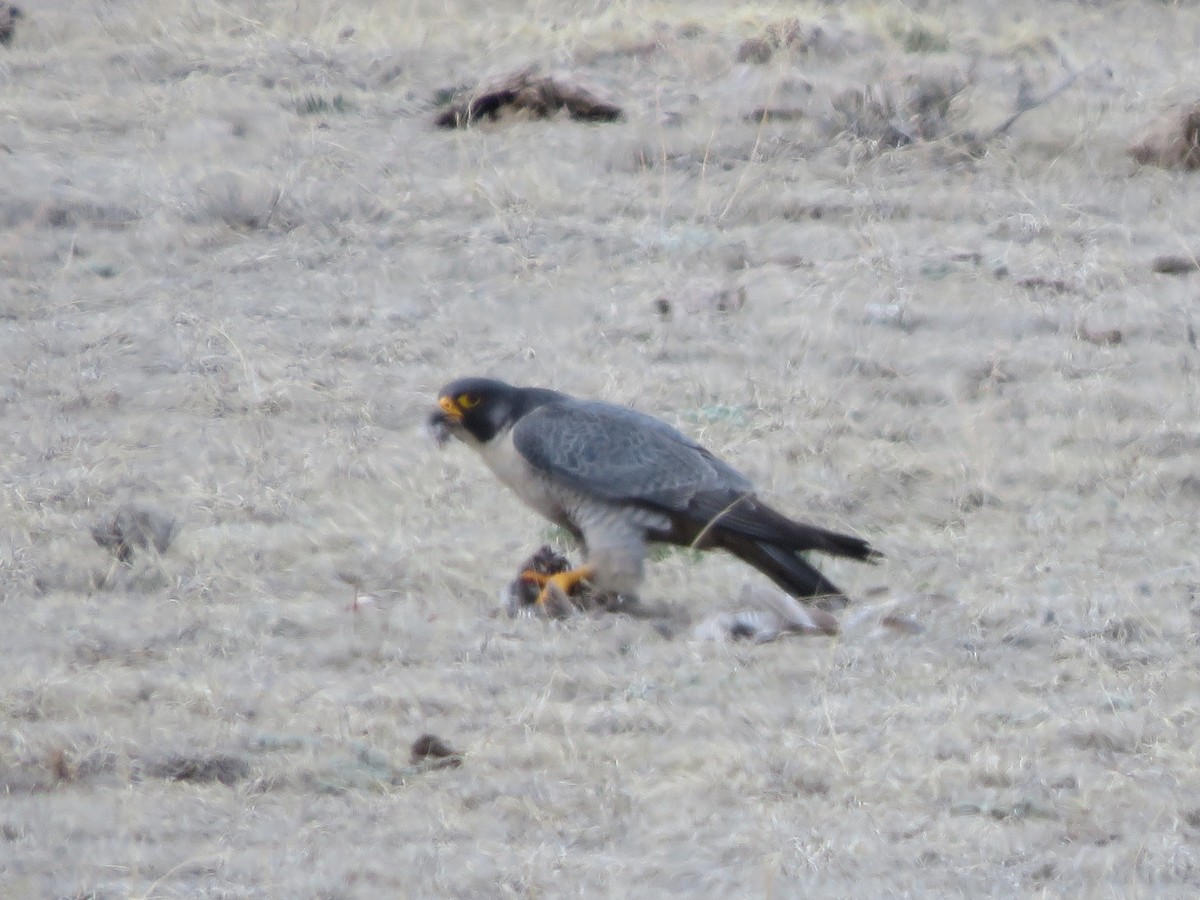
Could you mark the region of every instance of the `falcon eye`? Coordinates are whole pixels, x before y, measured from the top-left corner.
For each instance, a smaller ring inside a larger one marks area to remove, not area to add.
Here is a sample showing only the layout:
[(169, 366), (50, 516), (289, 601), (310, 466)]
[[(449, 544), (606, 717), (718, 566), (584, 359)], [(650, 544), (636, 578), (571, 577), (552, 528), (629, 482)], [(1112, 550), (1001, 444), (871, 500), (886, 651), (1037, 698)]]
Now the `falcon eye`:
[(461, 409), (470, 409), (476, 406), (480, 403), (480, 398), (477, 394), (463, 393), (456, 400)]

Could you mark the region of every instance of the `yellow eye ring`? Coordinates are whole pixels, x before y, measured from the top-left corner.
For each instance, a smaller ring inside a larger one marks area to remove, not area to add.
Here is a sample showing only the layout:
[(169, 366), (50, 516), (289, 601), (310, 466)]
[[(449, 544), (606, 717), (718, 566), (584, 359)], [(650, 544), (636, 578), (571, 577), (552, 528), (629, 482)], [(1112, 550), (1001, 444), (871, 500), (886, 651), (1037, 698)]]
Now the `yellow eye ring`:
[(464, 393), (457, 398), (457, 404), (462, 409), (470, 409), (478, 405), (480, 401), (479, 395)]

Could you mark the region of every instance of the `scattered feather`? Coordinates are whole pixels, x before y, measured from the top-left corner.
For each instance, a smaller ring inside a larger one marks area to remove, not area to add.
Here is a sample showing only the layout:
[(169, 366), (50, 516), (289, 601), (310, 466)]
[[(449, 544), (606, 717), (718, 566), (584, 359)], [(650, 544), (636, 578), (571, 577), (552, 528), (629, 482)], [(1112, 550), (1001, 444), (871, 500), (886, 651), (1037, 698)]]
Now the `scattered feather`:
[(745, 586), (738, 601), (746, 608), (719, 613), (704, 620), (693, 629), (693, 636), (699, 640), (749, 639), (756, 643), (770, 642), (786, 634), (815, 635), (834, 635), (840, 631), (838, 621), (831, 613), (804, 605), (791, 596), (776, 590), (755, 589)]

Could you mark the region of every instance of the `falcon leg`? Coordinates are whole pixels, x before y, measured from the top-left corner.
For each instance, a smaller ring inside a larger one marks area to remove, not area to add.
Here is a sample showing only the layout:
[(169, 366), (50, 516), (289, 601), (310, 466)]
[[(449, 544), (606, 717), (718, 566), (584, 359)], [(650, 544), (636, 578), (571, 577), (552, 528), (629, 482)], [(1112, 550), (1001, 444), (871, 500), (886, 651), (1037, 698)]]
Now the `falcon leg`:
[(586, 564), (578, 568), (550, 575), (531, 570), (527, 570), (521, 574), (520, 579), (531, 581), (543, 587), (536, 602), (540, 606), (544, 606), (548, 597), (552, 584), (560, 589), (565, 596), (569, 597), (571, 593), (580, 583), (589, 579), (594, 573), (594, 567)]

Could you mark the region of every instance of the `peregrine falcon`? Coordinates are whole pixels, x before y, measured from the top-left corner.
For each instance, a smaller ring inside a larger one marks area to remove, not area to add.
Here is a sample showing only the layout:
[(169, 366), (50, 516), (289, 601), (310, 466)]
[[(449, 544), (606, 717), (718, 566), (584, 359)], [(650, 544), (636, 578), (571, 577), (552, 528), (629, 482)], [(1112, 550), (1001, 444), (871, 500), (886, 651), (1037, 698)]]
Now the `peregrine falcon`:
[(705, 549), (723, 549), (760, 571), (793, 597), (828, 607), (846, 605), (846, 595), (800, 555), (810, 550), (871, 562), (880, 557), (867, 541), (788, 518), (762, 502), (745, 476), (663, 421), (629, 408), (572, 397), (550, 389), (517, 387), (494, 379), (469, 377), (444, 385), (429, 423), (441, 445), (453, 436), (475, 450), (494, 474), (535, 511), (569, 531), (586, 553), (583, 566), (551, 576), (526, 573), (544, 586), (539, 601), (544, 601), (551, 582), (568, 594), (582, 580), (604, 593), (632, 593), (641, 582), (648, 543), (662, 543)]

